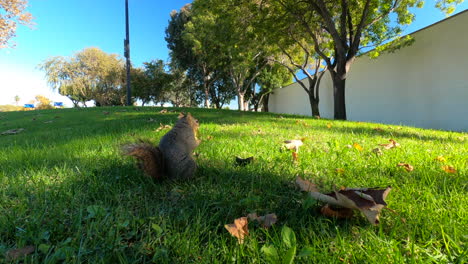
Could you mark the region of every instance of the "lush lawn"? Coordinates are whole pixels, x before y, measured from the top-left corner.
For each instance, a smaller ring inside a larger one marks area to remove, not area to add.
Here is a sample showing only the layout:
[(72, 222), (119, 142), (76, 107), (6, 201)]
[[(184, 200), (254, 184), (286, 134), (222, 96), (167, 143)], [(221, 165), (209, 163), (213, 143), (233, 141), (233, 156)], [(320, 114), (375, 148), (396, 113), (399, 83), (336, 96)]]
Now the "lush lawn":
[[(0, 263), (8, 250), (34, 246), (35, 252), (17, 260), (32, 263), (82, 262), (95, 263), (143, 263), (153, 261), (157, 263), (271, 263), (264, 252), (275, 247), (283, 259), (288, 249), (280, 234), (285, 225), (295, 232), (297, 252), (307, 253), (308, 257), (296, 257), (295, 262), (326, 263), (428, 263), (467, 263), (468, 219), (468, 134), (364, 123), (323, 120), (293, 116), (214, 110), (190, 109), (191, 113), (201, 121), (200, 136), (202, 143), (196, 151), (199, 168), (196, 179), (191, 181), (154, 183), (135, 168), (133, 159), (120, 156), (119, 145), (142, 138), (157, 141), (168, 130), (154, 131), (161, 124), (174, 124), (177, 112), (159, 113), (160, 108), (106, 108), (72, 109), (0, 113), (0, 133), (8, 129), (25, 128), (20, 134), (0, 136)], [(327, 219), (318, 212), (321, 204), (308, 198), (295, 187), (294, 180), (298, 175), (314, 181), (326, 192), (342, 186), (353, 187), (393, 186), (386, 203), (398, 214), (383, 210), (379, 225), (372, 227), (360, 213), (350, 220)], [(261, 214), (276, 213), (280, 221), (267, 231), (254, 222), (249, 225), (250, 235), (241, 246), (225, 229), (224, 225), (251, 212)], [(282, 140), (307, 138), (299, 152), (299, 162), (294, 165), (290, 151), (280, 151)], [(395, 139), (402, 147), (382, 151), (384, 155), (377, 155), (371, 151), (391, 138)], [(244, 167), (234, 166), (235, 156), (254, 156), (256, 161)], [(396, 165), (400, 162), (409, 163), (415, 168), (411, 173)], [(458, 172), (449, 174), (441, 168), (445, 165), (453, 166)], [(349, 147), (357, 142), (364, 150)], [(442, 155), (446, 162), (435, 159)]]

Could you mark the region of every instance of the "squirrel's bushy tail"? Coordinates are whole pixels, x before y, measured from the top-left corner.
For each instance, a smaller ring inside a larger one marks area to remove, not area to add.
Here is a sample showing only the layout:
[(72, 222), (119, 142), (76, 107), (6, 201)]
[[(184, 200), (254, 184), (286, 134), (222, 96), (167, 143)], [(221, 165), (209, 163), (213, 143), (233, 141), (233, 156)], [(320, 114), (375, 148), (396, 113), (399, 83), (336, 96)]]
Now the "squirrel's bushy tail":
[(159, 180), (164, 177), (164, 165), (163, 156), (159, 148), (148, 142), (140, 141), (142, 142), (123, 145), (122, 150), (124, 155), (133, 156), (138, 160), (138, 166), (149, 176), (154, 179)]

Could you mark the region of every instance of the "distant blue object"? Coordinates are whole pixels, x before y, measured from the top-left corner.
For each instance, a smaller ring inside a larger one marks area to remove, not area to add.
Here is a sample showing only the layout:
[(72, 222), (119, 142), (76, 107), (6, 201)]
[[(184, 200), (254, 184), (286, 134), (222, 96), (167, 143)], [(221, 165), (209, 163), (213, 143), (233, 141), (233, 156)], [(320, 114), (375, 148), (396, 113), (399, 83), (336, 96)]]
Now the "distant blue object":
[(54, 107), (63, 107), (63, 102), (54, 102)]
[(24, 108), (35, 108), (34, 104), (24, 104)]

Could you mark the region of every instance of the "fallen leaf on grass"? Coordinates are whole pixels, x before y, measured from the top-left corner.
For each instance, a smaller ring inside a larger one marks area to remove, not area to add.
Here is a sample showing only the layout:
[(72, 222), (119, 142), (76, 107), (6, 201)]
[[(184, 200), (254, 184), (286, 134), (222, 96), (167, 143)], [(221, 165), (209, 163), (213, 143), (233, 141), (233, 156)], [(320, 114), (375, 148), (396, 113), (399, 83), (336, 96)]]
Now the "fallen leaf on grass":
[(105, 115), (109, 115), (111, 113), (106, 111), (102, 113)]
[(384, 132), (385, 130), (379, 127), (376, 127), (372, 129), (376, 131), (379, 132)]
[(397, 164), (398, 167), (402, 167), (407, 171), (409, 172), (414, 170), (413, 166), (407, 163), (403, 163), (401, 162)]
[(391, 186), (384, 189), (372, 188), (346, 188), (326, 194), (319, 192), (316, 185), (297, 176), (296, 183), (300, 189), (308, 192), (311, 197), (315, 199), (334, 206), (358, 210), (364, 214), (369, 222), (375, 225), (379, 223), (379, 216), (382, 209), (387, 205), (384, 201), (391, 189)]
[(18, 249), (14, 249), (7, 251), (5, 256), (8, 261), (13, 261), (17, 260), (17, 259), (28, 255), (34, 252), (35, 251), (35, 247), (33, 246), (28, 246)]
[(293, 150), (298, 153), (299, 147), (303, 145), (303, 140), (286, 140), (285, 142), (284, 140), (284, 146), (288, 149)]
[(155, 130), (157, 132), (158, 132), (165, 129), (169, 129), (172, 127), (169, 125), (164, 125), (160, 123), (160, 127)]
[(446, 162), (446, 161), (445, 157), (441, 156), (438, 156), (434, 159), (440, 162)]
[(338, 168), (334, 170), (339, 174), (344, 174), (345, 170), (342, 168)]
[(293, 163), (294, 162), (298, 162), (298, 153), (296, 152), (292, 152)]
[(444, 165), (446, 166), (442, 166), (442, 169), (448, 173), (455, 173), (457, 172), (455, 168), (452, 166)]
[(374, 152), (375, 154), (381, 156), (379, 155), (383, 155), (383, 153), (380, 148), (376, 148), (372, 150), (373, 154)]
[(252, 155), (251, 157), (245, 158), (236, 157), (236, 165), (241, 166), (245, 166), (253, 162), (254, 158)]
[(363, 151), (362, 145), (361, 147), (358, 143), (353, 143), (353, 147), (359, 151)]
[(224, 226), (232, 236), (236, 237), (238, 239), (238, 243), (241, 244), (244, 242), (244, 237), (249, 235), (248, 228), (248, 221), (247, 217), (242, 217), (234, 220), (234, 224), (227, 224)]
[(327, 123), (327, 125), (326, 125), (328, 129), (331, 129), (332, 127), (331, 123)]
[(327, 204), (321, 208), (321, 211), (322, 215), (329, 217), (332, 217), (340, 219), (344, 219), (351, 218), (354, 214), (353, 210), (349, 208), (333, 208), (328, 204)]
[(388, 150), (389, 149), (397, 147), (400, 147), (400, 144), (395, 141), (396, 140), (390, 139), (389, 138), (390, 143), (386, 144), (379, 144), (379, 145), (384, 147), (384, 148)]
[(168, 112), (167, 109), (162, 109), (164, 110), (159, 111), (159, 113), (163, 114)]
[(209, 135), (210, 136), (207, 136), (205, 140), (207, 140), (208, 141), (213, 139), (213, 136)]
[(17, 134), (23, 131), (24, 130), (26, 129), (23, 128), (20, 128), (16, 129), (12, 129), (2, 132), (1, 135), (12, 135)]
[(251, 134), (256, 135), (265, 135), (266, 133), (260, 129), (259, 129), (255, 131)]
[(252, 221), (257, 220), (263, 228), (268, 228), (270, 227), (277, 222), (277, 218), (276, 214), (269, 214), (262, 216), (257, 216), (257, 214), (256, 213), (252, 213), (247, 215), (248, 219)]

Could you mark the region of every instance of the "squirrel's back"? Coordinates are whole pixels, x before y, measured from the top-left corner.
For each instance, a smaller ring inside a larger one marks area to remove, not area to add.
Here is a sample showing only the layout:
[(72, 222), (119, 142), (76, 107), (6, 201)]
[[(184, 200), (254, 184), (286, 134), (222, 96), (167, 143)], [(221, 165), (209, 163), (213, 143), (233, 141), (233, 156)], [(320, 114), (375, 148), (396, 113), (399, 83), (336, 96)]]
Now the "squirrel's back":
[(171, 130), (162, 137), (157, 147), (147, 142), (142, 142), (134, 144), (128, 144), (123, 147), (124, 154), (135, 157), (139, 163), (139, 167), (149, 176), (155, 179), (161, 179), (167, 177), (171, 179), (176, 179), (189, 178), (193, 177), (197, 167), (192, 155), (193, 150), (198, 146), (200, 142), (197, 138), (197, 134), (199, 126), (198, 121), (192, 117), (190, 113), (179, 115), (179, 119)]

